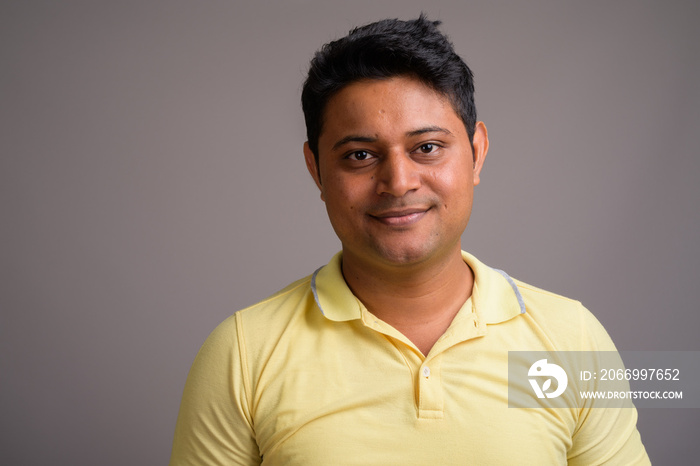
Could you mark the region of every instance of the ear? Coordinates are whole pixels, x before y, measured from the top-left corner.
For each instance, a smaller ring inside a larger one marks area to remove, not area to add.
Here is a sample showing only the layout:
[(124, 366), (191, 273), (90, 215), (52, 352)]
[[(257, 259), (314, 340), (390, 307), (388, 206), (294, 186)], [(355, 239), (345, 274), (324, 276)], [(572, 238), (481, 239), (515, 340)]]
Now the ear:
[(478, 121), (475, 126), (475, 130), (473, 138), (473, 158), (474, 162), (473, 171), (473, 185), (475, 186), (480, 183), (480, 175), (489, 147), (489, 142), (487, 130), (485, 125), (482, 121)]
[(320, 172), (314, 155), (309, 146), (308, 141), (303, 144), (303, 151), (307, 169), (310, 174), (314, 180), (317, 186), (321, 192), (321, 199), (325, 201), (323, 191), (323, 187), (321, 183), (320, 176)]

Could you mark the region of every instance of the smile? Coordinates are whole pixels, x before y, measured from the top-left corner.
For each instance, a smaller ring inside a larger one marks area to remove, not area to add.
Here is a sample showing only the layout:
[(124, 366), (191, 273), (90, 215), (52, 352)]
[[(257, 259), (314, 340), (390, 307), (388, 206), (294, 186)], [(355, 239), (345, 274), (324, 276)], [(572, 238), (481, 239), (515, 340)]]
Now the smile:
[(419, 221), (430, 209), (422, 209), (407, 209), (383, 212), (375, 215), (370, 214), (370, 217), (388, 226), (406, 226), (411, 225)]

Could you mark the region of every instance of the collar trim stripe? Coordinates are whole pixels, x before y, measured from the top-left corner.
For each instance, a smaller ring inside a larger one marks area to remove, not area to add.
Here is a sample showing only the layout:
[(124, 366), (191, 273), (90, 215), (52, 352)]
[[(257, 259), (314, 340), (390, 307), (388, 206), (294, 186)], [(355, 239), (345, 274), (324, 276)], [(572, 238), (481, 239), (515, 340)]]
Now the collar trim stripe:
[(526, 314), (526, 308), (521, 294), (515, 283), (511, 277), (507, 273), (502, 270), (493, 268), (493, 270), (499, 273), (504, 277), (511, 287), (515, 294), (519, 305), (521, 314)]
[(321, 313), (325, 316), (325, 314), (321, 305), (317, 291), (316, 280), (317, 275), (319, 272), (323, 267), (324, 266), (321, 266), (313, 272), (311, 279), (311, 283), (310, 284), (314, 299)]

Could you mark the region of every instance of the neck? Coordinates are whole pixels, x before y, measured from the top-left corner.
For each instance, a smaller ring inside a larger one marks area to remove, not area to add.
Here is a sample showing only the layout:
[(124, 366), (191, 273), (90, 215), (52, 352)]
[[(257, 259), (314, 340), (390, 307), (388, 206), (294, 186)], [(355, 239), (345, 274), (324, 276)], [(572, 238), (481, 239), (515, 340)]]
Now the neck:
[(392, 266), (371, 264), (360, 260), (353, 256), (344, 254), (342, 268), (346, 282), (353, 292), (374, 315), (391, 325), (413, 342), (423, 354), (427, 354), (439, 337), (444, 333), (463, 304), (472, 295), (473, 275), (461, 256), (461, 250), (458, 245), (454, 252), (439, 260), (408, 266)]

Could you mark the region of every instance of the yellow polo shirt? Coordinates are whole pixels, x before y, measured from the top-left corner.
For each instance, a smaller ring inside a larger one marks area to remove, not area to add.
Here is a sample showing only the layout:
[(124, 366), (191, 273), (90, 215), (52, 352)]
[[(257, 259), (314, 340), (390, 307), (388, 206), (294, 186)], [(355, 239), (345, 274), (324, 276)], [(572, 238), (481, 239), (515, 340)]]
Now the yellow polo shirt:
[(521, 283), (463, 253), (464, 260), (474, 272), (475, 280), (472, 295), (426, 357), (400, 332), (371, 314), (351, 292), (342, 277), (340, 252), (323, 268), (257, 304), (236, 313), (217, 327), (200, 349), (187, 379), (175, 434), (171, 465), (230, 465), (234, 464), (297, 465), (381, 465), (604, 464), (650, 464), (636, 428), (637, 414), (635, 408), (508, 408), (508, 351), (547, 351), (616, 350), (601, 324), (579, 303)]

